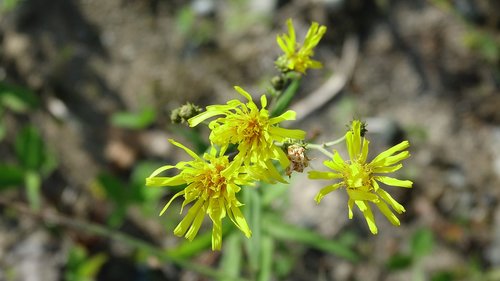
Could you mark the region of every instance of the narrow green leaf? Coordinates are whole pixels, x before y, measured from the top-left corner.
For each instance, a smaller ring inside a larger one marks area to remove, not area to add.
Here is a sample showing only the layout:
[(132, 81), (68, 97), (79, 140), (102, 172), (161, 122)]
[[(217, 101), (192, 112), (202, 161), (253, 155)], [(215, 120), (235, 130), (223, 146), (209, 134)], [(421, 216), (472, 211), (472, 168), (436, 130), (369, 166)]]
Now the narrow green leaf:
[(124, 184), (121, 180), (114, 176), (106, 173), (102, 173), (97, 177), (98, 181), (106, 193), (107, 197), (115, 203), (119, 205), (124, 205), (128, 201), (129, 197), (129, 190), (125, 183)]
[(413, 260), (412, 256), (401, 254), (395, 254), (389, 258), (386, 264), (386, 267), (390, 270), (394, 271), (396, 270), (400, 270), (408, 268), (412, 265), (413, 261)]
[(243, 212), (246, 219), (248, 220), (250, 229), (252, 230), (252, 235), (249, 239), (245, 240), (246, 252), (247, 250), (249, 261), (249, 266), (253, 271), (257, 271), (259, 267), (261, 239), (261, 207), (260, 195), (258, 189), (248, 187), (243, 190), (243, 204), (246, 204), (243, 208)]
[(16, 112), (26, 112), (31, 109), (34, 109), (39, 106), (39, 100), (37, 96), (33, 92), (26, 88), (13, 85), (0, 81), (0, 104)]
[(21, 186), (24, 182), (24, 170), (20, 167), (12, 165), (0, 164), (0, 190), (12, 187)]
[[(0, 140), (1, 142), (4, 138), (6, 134), (6, 128), (4, 124), (2, 123), (0, 123)], [(0, 117), (1, 119), (1, 115)]]
[(261, 257), (260, 270), (258, 278), (259, 281), (263, 281), (272, 280), (272, 272), (273, 260), (274, 246), (274, 242), (273, 238), (267, 235), (263, 235), (262, 239), (261, 240)]
[(224, 237), (224, 242), (221, 261), (220, 264), (220, 269), (228, 278), (222, 280), (225, 281), (231, 281), (239, 277), (241, 269), (242, 255), (242, 251), (241, 247), (242, 245), (241, 241), (242, 235), (236, 232), (234, 232), (227, 236), (229, 237)]
[(279, 96), (277, 101), (274, 105), (271, 111), (271, 116), (275, 117), (278, 116), (286, 111), (298, 90), (300, 85), (301, 79), (300, 75), (295, 77), (291, 79), (293, 79), (292, 81), (283, 94)]
[(115, 126), (128, 129), (143, 129), (147, 127), (152, 124), (155, 120), (156, 116), (156, 111), (152, 108), (147, 108), (138, 113), (126, 112), (120, 112), (116, 113), (111, 116), (111, 123)]
[(145, 188), (145, 178), (149, 176), (155, 169), (165, 164), (164, 163), (148, 161), (143, 161), (134, 166), (130, 179), (132, 189), (131, 192), (131, 200), (135, 202), (139, 202), (147, 204), (149, 203), (155, 205), (157, 200), (164, 194), (165, 190), (160, 188)]
[(29, 171), (25, 173), (25, 180), (27, 197), (31, 208), (34, 210), (40, 210), (41, 204), (41, 194), (40, 190), (41, 184), (41, 180), (40, 176), (37, 172)]
[(102, 266), (108, 259), (108, 258), (105, 254), (101, 253), (93, 256), (83, 262), (80, 266), (78, 270), (78, 275), (86, 280), (94, 280)]
[(15, 144), (15, 151), (19, 160), (19, 161), (24, 168), (30, 170), (39, 170), (43, 164), (46, 158), (46, 152), (44, 144), (42, 139), (38, 131), (35, 127), (31, 126), (27, 126), (21, 130), (16, 139)]
[(420, 258), (424, 256), (429, 254), (431, 252), (434, 245), (434, 239), (432, 231), (428, 229), (423, 228), (418, 230), (413, 234), (411, 242), (411, 252), (412, 256), (416, 258)]
[(284, 221), (277, 218), (273, 218), (268, 216), (263, 217), (263, 230), (278, 239), (293, 241), (302, 243), (314, 248), (321, 250), (354, 262), (359, 259), (358, 255), (350, 248), (348, 246), (326, 238), (310, 230), (301, 228), (296, 226), (285, 223)]

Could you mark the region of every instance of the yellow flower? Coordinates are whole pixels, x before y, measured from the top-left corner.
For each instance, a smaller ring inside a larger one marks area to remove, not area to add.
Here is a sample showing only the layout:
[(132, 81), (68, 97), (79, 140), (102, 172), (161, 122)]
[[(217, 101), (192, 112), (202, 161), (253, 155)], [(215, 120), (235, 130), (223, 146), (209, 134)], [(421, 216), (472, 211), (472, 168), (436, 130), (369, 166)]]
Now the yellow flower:
[(390, 205), (394, 211), (400, 214), (405, 212), (405, 208), (394, 199), (384, 190), (379, 186), (378, 182), (393, 186), (408, 188), (412, 188), (412, 182), (408, 180), (401, 180), (379, 174), (390, 173), (399, 170), (402, 166), (399, 162), (409, 157), (410, 153), (406, 150), (409, 146), (409, 141), (404, 141), (392, 147), (376, 156), (371, 162), (367, 163), (368, 148), (369, 142), (366, 138), (361, 137), (361, 130), (362, 124), (359, 120), (352, 121), (352, 128), (345, 135), (350, 160), (344, 161), (337, 151), (334, 152), (333, 159), (325, 161), (324, 164), (334, 172), (327, 172), (313, 171), (309, 172), (309, 178), (314, 179), (339, 179), (342, 181), (323, 187), (315, 198), (318, 204), (325, 195), (341, 187), (345, 187), (349, 198), (348, 202), (349, 214), (351, 220), (353, 216), (352, 209), (355, 203), (363, 214), (366, 220), (370, 230), (373, 234), (377, 234), (377, 228), (371, 208), (368, 202), (374, 203), (392, 224), (398, 226), (400, 225), (400, 221), (387, 205)]
[[(240, 186), (251, 184), (242, 167), (231, 161), (224, 155), (225, 147), (218, 151), (212, 147), (209, 153), (205, 153), (202, 158), (180, 143), (170, 140), (171, 143), (183, 149), (195, 159), (187, 162), (179, 162), (176, 166), (167, 165), (155, 170), (146, 180), (146, 186), (175, 186), (186, 184), (186, 188), (174, 195), (161, 211), (160, 216), (164, 213), (175, 198), (184, 195), (184, 200), (181, 210), (189, 203), (195, 202), (183, 219), (174, 230), (174, 234), (180, 237), (184, 236), (191, 241), (196, 235), (207, 213), (213, 222), (212, 237), (212, 250), (220, 250), (222, 242), (222, 219), (227, 215), (231, 220), (247, 237), (251, 237), (251, 232), (244, 217), (239, 208), (242, 204), (237, 200), (236, 195), (240, 190)], [(178, 175), (171, 177), (162, 177), (157, 175), (173, 167), (181, 171)]]
[(289, 35), (285, 34), (277, 37), (277, 43), (284, 52), (284, 54), (277, 59), (276, 64), (279, 68), (283, 68), (286, 70), (291, 70), (303, 73), (309, 68), (321, 68), (322, 64), (318, 61), (312, 60), (311, 58), (314, 54), (314, 50), (326, 31), (326, 26), (319, 26), (318, 22), (313, 22), (307, 33), (302, 46), (296, 42), (296, 37), (294, 28), (291, 19), (288, 19), (287, 22)]
[(215, 144), (221, 146), (227, 146), (230, 144), (236, 144), (239, 152), (235, 157), (235, 162), (241, 163), (248, 168), (248, 172), (253, 178), (272, 182), (277, 180), (284, 181), (279, 173), (272, 163), (272, 159), (278, 160), (284, 169), (290, 164), (287, 156), (281, 148), (274, 143), (281, 142), (288, 138), (299, 139), (304, 139), (305, 135), (305, 131), (287, 129), (279, 127), (278, 124), (283, 121), (295, 119), (295, 112), (290, 110), (277, 117), (270, 117), (269, 111), (265, 108), (267, 105), (267, 100), (265, 95), (261, 95), (261, 109), (254, 103), (250, 94), (236, 85), (235, 89), (249, 101), (246, 104), (238, 100), (231, 100), (225, 105), (214, 105), (208, 106), (206, 111), (188, 120), (191, 127), (195, 126), (207, 119), (216, 116), (222, 115), (222, 116), (210, 122), (208, 127), (211, 129), (210, 140)]

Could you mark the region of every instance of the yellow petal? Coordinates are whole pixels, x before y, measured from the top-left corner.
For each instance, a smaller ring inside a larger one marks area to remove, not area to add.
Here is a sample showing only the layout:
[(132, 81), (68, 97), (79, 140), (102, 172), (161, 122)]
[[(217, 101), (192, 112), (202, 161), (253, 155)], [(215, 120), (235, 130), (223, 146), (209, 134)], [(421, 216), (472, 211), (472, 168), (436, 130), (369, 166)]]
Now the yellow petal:
[(409, 145), (410, 145), (408, 141), (404, 141), (392, 147), (381, 153), (373, 159), (371, 163), (373, 163), (375, 166), (376, 164), (376, 163), (392, 155), (397, 152), (405, 149), (409, 147)]
[(393, 208), (396, 212), (400, 214), (404, 212), (405, 212), (405, 208), (400, 204), (388, 193), (384, 190), (380, 188), (376, 191), (379, 196)]
[(267, 105), (267, 99), (265, 95), (262, 95), (261, 98), (261, 108), (265, 108)]
[(366, 138), (362, 138), (362, 148), (360, 157), (359, 161), (362, 163), (365, 163), (367, 158), (369, 147), (369, 142)]
[(352, 219), (353, 217), (353, 211), (352, 211), (354, 203), (354, 200), (350, 199), (348, 201), (348, 211), (349, 219)]
[(313, 171), (309, 171), (308, 174), (308, 178), (311, 179), (333, 179), (342, 178), (342, 175), (338, 173), (331, 172)]
[(382, 201), (380, 201), (377, 203), (376, 204), (380, 210), (384, 215), (393, 225), (398, 226), (400, 225), (400, 221), (388, 207), (386, 203)]
[(296, 116), (296, 112), (291, 110), (287, 110), (287, 111), (280, 115), (269, 119), (269, 124), (273, 125), (287, 120), (295, 120)]
[(412, 181), (408, 180), (400, 180), (395, 178), (384, 176), (375, 176), (374, 179), (383, 183), (387, 185), (401, 187), (407, 188), (411, 188), (413, 183)]
[(190, 209), (186, 215), (183, 219), (177, 226), (174, 230), (174, 234), (177, 236), (182, 237), (186, 232), (200, 210), (204, 202), (204, 200), (200, 198)]
[(152, 172), (152, 174), (148, 177), (154, 177), (163, 172), (164, 171), (174, 168), (176, 167), (171, 165), (166, 165), (164, 166), (163, 166), (159, 168)]
[(402, 164), (398, 164), (393, 166), (377, 167), (373, 168), (372, 172), (375, 173), (391, 173), (396, 171), (403, 167), (403, 165)]
[(378, 232), (377, 226), (376, 226), (373, 214), (371, 210), (371, 208), (366, 202), (362, 201), (355, 201), (355, 202), (358, 207), (362, 212), (368, 225), (370, 230), (372, 234), (377, 234)]
[(279, 137), (275, 139), (279, 141), (286, 138), (298, 139), (300, 140), (305, 138), (306, 134), (306, 132), (302, 130), (294, 129), (287, 129), (279, 127), (270, 127), (269, 129), (269, 133), (274, 137)]
[(216, 110), (208, 110), (199, 114), (188, 119), (188, 123), (190, 127), (194, 127), (196, 126), (207, 119), (208, 119), (215, 116), (223, 114), (223, 112)]
[(241, 212), (239, 208), (233, 205), (229, 210), (228, 208), (228, 215), (233, 222), (245, 235), (248, 239), (250, 237), (252, 233), (249, 227), (245, 218)]
[(323, 197), (329, 193), (337, 189), (343, 185), (343, 183), (341, 182), (339, 183), (338, 183), (330, 185), (324, 187), (319, 191), (315, 197), (315, 201), (319, 204)]
[(197, 213), (194, 220), (189, 229), (185, 235), (185, 236), (190, 242), (194, 239), (198, 232), (205, 216), (206, 210), (208, 203), (205, 202)]
[(174, 195), (164, 207), (160, 213), (159, 216), (161, 216), (168, 208), (175, 198), (176, 198), (184, 194), (185, 191), (183, 190), (179, 192)]
[(179, 146), (177, 147), (181, 148), (192, 157), (197, 160), (202, 160), (197, 154), (182, 144), (172, 139), (169, 139), (170, 142), (176, 146)]
[(234, 89), (239, 93), (245, 97), (249, 102), (253, 102), (252, 98), (250, 94), (240, 87), (238, 86), (234, 86)]
[(365, 201), (378, 202), (379, 201), (378, 196), (372, 193), (359, 190), (355, 189), (347, 189), (347, 192), (349, 196), (351, 199), (356, 201), (357, 200)]
[(151, 187), (173, 186), (175, 186), (183, 184), (186, 183), (181, 174), (180, 174), (173, 177), (150, 177), (146, 178), (146, 186)]

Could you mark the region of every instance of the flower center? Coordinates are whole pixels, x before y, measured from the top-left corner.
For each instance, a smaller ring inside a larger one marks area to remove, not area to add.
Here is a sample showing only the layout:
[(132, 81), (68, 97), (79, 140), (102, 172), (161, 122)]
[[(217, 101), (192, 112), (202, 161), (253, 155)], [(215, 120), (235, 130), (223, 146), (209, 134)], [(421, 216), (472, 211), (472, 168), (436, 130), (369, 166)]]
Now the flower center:
[(207, 193), (209, 197), (213, 197), (215, 198), (221, 196), (221, 193), (225, 192), (226, 186), (226, 179), (221, 173), (226, 167), (228, 161), (220, 161), (223, 159), (215, 159), (212, 161), (212, 165), (208, 165), (204, 172), (204, 178), (202, 181), (205, 188), (205, 192)]
[(251, 143), (260, 138), (263, 130), (263, 120), (259, 120), (259, 118), (257, 117), (252, 116), (247, 120), (245, 128), (243, 130), (243, 135), (246, 140), (247, 141)]
[(355, 162), (346, 167), (344, 174), (344, 181), (348, 188), (354, 189), (371, 188), (371, 171), (367, 165)]

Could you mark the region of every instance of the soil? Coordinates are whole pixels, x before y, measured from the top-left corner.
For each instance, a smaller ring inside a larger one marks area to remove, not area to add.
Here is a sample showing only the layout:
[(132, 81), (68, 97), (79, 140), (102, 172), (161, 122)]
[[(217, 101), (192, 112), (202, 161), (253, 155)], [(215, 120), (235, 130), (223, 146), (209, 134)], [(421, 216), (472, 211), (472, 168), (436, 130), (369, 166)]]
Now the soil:
[[(374, 154), (404, 139), (411, 141), (411, 154), (400, 176), (414, 180), (414, 188), (410, 190), (391, 190), (407, 209), (398, 228), (392, 226), (379, 214), (375, 215), (380, 231), (375, 237), (369, 233), (359, 212), (354, 220), (347, 220), (346, 196), (339, 192), (316, 205), (313, 199), (322, 183), (309, 181), (304, 175), (296, 175), (291, 179), (289, 206), (284, 219), (335, 239), (347, 231), (356, 233), (360, 243), (355, 247), (364, 257), (361, 263), (351, 263), (313, 249), (304, 248), (296, 258), (296, 265), (285, 280), (408, 280), (415, 277), (417, 265), (393, 272), (386, 267), (387, 263), (395, 254), (408, 252), (412, 234), (419, 229), (431, 229), (435, 239), (433, 251), (418, 262), (425, 281), (443, 272), (453, 274), (454, 278), (433, 280), (472, 280), (471, 273), (465, 269), (477, 265), (479, 272), (494, 272), (500, 268), (500, 74), (499, 54), (492, 60), (466, 44), (466, 37), (478, 30), (500, 38), (500, 19), (496, 0), (446, 1), (232, 1), (88, 0), (25, 0), (12, 11), (0, 11), (0, 79), (30, 88), (42, 99), (42, 108), (25, 116), (6, 112), (7, 134), (0, 149), (3, 161), (13, 160), (13, 154), (9, 149), (19, 128), (30, 121), (39, 128), (47, 144), (57, 157), (60, 166), (43, 182), (44, 207), (72, 216), (102, 223), (110, 206), (96, 204), (91, 185), (102, 170), (109, 171), (127, 181), (135, 162), (148, 159), (171, 163), (186, 158), (165, 141), (175, 135), (179, 128), (170, 125), (169, 112), (187, 101), (202, 105), (225, 102), (235, 97), (234, 85), (240, 85), (256, 96), (264, 92), (275, 71), (273, 61), (280, 54), (274, 38), (285, 31), (285, 19), (292, 17), (298, 34), (304, 35), (311, 21), (318, 21), (329, 29), (316, 51), (316, 59), (324, 62), (325, 69), (309, 71), (297, 95), (304, 97), (319, 88), (339, 70), (344, 39), (353, 36), (360, 42), (356, 65), (343, 90), (317, 112), (293, 125), (318, 135), (317, 142), (335, 139), (343, 134), (346, 125), (354, 116), (366, 120)], [(130, 259), (129, 251), (104, 239), (70, 230), (56, 230), (38, 218), (27, 215), (19, 216), (0, 206), (0, 280), (61, 280), (70, 245), (76, 243), (86, 245), (91, 251), (106, 250), (111, 257), (98, 276), (98, 280), (207, 280), (202, 277), (170, 265), (155, 267), (149, 262), (150, 279), (140, 279), (142, 269)], [(131, 214), (122, 230), (162, 246), (176, 241), (171, 232), (155, 221), (135, 219)], [(155, 123), (141, 131), (118, 128), (109, 122), (113, 113), (120, 111), (138, 112), (146, 107), (152, 107), (158, 112)], [(1, 195), (16, 201), (24, 201), (22, 193), (9, 191)], [(312, 168), (321, 169), (322, 155), (312, 153)], [(196, 258), (203, 263), (212, 263), (218, 257), (209, 253)]]

